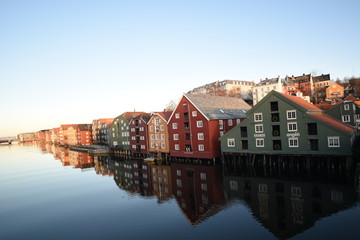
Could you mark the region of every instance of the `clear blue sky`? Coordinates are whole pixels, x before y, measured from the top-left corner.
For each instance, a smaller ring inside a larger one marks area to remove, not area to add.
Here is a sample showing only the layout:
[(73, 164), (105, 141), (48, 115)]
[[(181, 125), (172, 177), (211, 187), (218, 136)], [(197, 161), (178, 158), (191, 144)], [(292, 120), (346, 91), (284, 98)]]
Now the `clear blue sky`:
[(301, 74), (315, 71), (319, 74), (330, 73), (333, 79), (360, 75), (360, 1), (315, 1), (266, 1), (192, 0), (164, 1), (118, 0), (76, 1), (0, 0), (0, 137), (55, 127), (68, 123), (90, 123), (93, 119), (115, 117), (125, 111), (161, 111), (171, 99), (177, 99), (185, 92), (197, 86), (218, 80), (231, 79), (257, 81), (261, 78)]

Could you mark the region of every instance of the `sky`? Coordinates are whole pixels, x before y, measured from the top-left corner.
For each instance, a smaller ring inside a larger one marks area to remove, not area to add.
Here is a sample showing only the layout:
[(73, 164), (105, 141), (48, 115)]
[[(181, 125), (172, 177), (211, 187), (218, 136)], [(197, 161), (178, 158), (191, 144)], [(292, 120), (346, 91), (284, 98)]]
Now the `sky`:
[(214, 81), (227, 79), (253, 81), (257, 82), (261, 79), (290, 75), (298, 76), (304, 73), (329, 74), (333, 80), (360, 75), (360, 1), (354, 0), (269, 1), (213, 0), (151, 0), (64, 0), (58, 1), (46, 0), (0, 0), (0, 137), (13, 136), (25, 132), (31, 132), (58, 127), (62, 124), (89, 123), (98, 118), (114, 118), (126, 111), (162, 111), (171, 100), (178, 101), (182, 94), (194, 88)]

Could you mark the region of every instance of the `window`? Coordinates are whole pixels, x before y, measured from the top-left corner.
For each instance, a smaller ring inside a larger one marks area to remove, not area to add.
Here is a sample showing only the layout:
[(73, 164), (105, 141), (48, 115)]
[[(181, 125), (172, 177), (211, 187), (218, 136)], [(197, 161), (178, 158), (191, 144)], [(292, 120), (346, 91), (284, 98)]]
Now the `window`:
[(264, 147), (264, 139), (262, 138), (256, 138), (256, 147)]
[(203, 127), (203, 123), (202, 120), (198, 120), (200, 121), (197, 121), (197, 126), (198, 128)]
[(192, 116), (195, 117), (197, 116), (197, 111), (192, 111)]
[(287, 111), (287, 120), (292, 120), (296, 119), (296, 110), (291, 110)]
[(255, 113), (254, 116), (254, 120), (255, 122), (259, 122), (263, 121), (262, 113)]
[(161, 125), (160, 127), (160, 131), (164, 131), (164, 125)]
[(342, 115), (342, 122), (350, 122), (350, 115)]
[(278, 102), (270, 102), (270, 107), (271, 111), (278, 111)]
[(180, 116), (179, 113), (176, 113), (175, 116), (176, 119), (179, 119)]
[(278, 151), (282, 149), (281, 142), (281, 140), (273, 140), (273, 150), (274, 150)]
[(181, 170), (176, 170), (176, 174), (177, 176), (181, 176)]
[(288, 126), (288, 131), (291, 132), (297, 131), (297, 123), (295, 122), (290, 122), (286, 125)]
[(165, 149), (166, 145), (165, 147), (165, 143), (161, 143), (161, 148), (164, 149)]
[(186, 133), (185, 136), (186, 141), (187, 140), (191, 140), (191, 136), (190, 133)]
[(279, 122), (279, 113), (272, 113), (271, 116), (271, 121), (274, 122)]
[(201, 185), (201, 189), (204, 191), (207, 191), (207, 184), (206, 183), (202, 183)]
[(334, 136), (330, 137), (329, 135), (328, 140), (328, 147), (340, 147), (340, 141), (338, 136)]
[(154, 140), (154, 134), (150, 134), (150, 139), (153, 140)]
[(288, 139), (289, 141), (289, 147), (298, 147), (298, 138), (290, 138)]
[(227, 146), (230, 147), (235, 147), (235, 139), (233, 138), (228, 138), (227, 141)]
[(349, 104), (344, 104), (344, 110), (349, 110)]
[(301, 188), (299, 187), (291, 187), (291, 195), (294, 197), (302, 197), (302, 195)]
[(309, 142), (310, 146), (310, 150), (315, 151), (319, 150), (318, 149), (318, 139), (310, 139)]
[(160, 119), (159, 118), (155, 118), (155, 123), (157, 126), (160, 122)]
[(161, 134), (161, 140), (165, 140), (165, 134)]
[(190, 144), (186, 144), (185, 147), (185, 151), (188, 152), (192, 152), (192, 146)]
[(309, 123), (307, 124), (308, 130), (308, 135), (317, 135), (317, 124), (315, 123)]
[(280, 125), (273, 125), (272, 128), (272, 135), (275, 136), (280, 136)]
[(219, 129), (222, 130), (223, 128), (223, 120), (219, 120)]
[(172, 123), (172, 128), (174, 129), (178, 129), (178, 124), (176, 123)]
[(178, 140), (179, 139), (179, 135), (177, 134), (173, 134), (173, 140)]
[(228, 126), (233, 126), (233, 121), (234, 120), (230, 119), (228, 121)]
[(154, 130), (153, 126), (150, 126), (150, 132), (153, 132)]
[(201, 180), (206, 180), (206, 173), (200, 173), (200, 176)]
[(241, 137), (242, 137), (246, 138), (247, 136), (247, 127), (240, 127)]
[(255, 133), (262, 133), (263, 131), (263, 124), (255, 124)]
[(237, 124), (241, 123), (241, 119), (236, 119), (236, 124), (239, 125)]
[(248, 148), (248, 141), (246, 140), (242, 140), (241, 143), (242, 149), (247, 150)]
[(204, 134), (202, 133), (198, 133), (198, 140), (204, 140)]
[(198, 144), (198, 150), (200, 151), (204, 151), (204, 145), (200, 144), (199, 146)]
[(155, 146), (154, 142), (151, 142), (151, 148), (155, 148)]
[(174, 146), (175, 150), (179, 150), (179, 144), (175, 144)]

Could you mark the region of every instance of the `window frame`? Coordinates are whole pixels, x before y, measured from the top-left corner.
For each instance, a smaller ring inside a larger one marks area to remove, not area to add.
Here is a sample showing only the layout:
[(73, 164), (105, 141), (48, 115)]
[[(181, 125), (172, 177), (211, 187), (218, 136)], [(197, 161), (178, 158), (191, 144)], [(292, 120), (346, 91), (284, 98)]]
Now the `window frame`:
[[(289, 110), (287, 111), (286, 112), (287, 120), (296, 120), (297, 119), (297, 115), (296, 110)], [(292, 116), (293, 114), (294, 116), (295, 117)], [(290, 117), (289, 115), (290, 113)]]

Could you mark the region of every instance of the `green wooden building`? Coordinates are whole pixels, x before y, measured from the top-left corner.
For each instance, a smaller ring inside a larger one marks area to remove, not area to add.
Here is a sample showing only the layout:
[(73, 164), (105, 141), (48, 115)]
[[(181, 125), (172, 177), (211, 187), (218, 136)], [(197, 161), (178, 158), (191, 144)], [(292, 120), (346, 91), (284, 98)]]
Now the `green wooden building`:
[(349, 125), (356, 127), (360, 125), (360, 106), (359, 106), (353, 101), (343, 101), (337, 104), (336, 104), (329, 109), (325, 111), (326, 114), (331, 116)]
[(300, 98), (274, 91), (270, 91), (259, 103), (246, 113), (247, 119), (239, 124), (220, 138), (221, 144), (221, 149), (223, 154), (236, 154), (303, 155), (352, 155), (352, 149), (355, 136), (355, 129), (352, 127), (323, 113), (323, 111), (310, 103)]
[(129, 124), (131, 119), (138, 116), (144, 112), (125, 112), (114, 119), (114, 120), (110, 127), (110, 146), (113, 150), (114, 148), (115, 153), (130, 155), (131, 148), (130, 145), (130, 133)]

